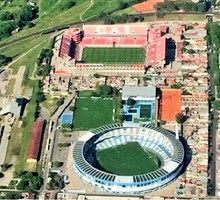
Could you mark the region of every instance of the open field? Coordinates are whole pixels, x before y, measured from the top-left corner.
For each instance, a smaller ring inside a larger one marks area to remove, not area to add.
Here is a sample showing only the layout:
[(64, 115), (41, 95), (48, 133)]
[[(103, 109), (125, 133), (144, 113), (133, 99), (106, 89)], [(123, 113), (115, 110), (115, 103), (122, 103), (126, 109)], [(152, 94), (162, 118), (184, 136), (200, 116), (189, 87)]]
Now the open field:
[[(47, 36), (42, 38), (38, 40), (39, 43), (37, 44), (41, 43), (41, 45), (40, 45), (34, 49), (25, 56), (23, 57), (19, 60), (11, 65), (10, 68), (14, 69), (13, 70), (13, 74), (16, 74), (20, 66), (26, 66), (26, 71), (28, 71), (28, 75), (31, 76), (33, 72), (35, 65), (36, 61), (37, 63), (37, 58), (40, 53), (40, 52), (43, 48), (47, 48), (49, 36), (47, 34)], [(33, 45), (32, 48), (34, 47)]]
[(114, 174), (127, 176), (132, 175), (138, 175), (154, 171), (158, 169), (157, 158), (154, 154), (148, 151), (146, 151), (140, 146), (138, 142), (130, 142), (130, 143), (119, 145), (115, 147), (110, 148), (99, 151), (96, 154), (97, 159), (102, 167), (103, 168), (108, 172), (114, 173)]
[(143, 63), (144, 61), (145, 56), (145, 52), (143, 48), (121, 48), (115, 47), (111, 48), (105, 47), (96, 48), (90, 47), (85, 47), (83, 51), (83, 55), (82, 60), (88, 63)]
[[(87, 10), (85, 14), (83, 14), (83, 19), (85, 19), (96, 16), (100, 16), (100, 14), (104, 12), (106, 13), (110, 13), (116, 10), (120, 9), (120, 1), (116, 0), (110, 0), (106, 1), (100, 0), (95, 0), (93, 6), (89, 9)], [(122, 2), (132, 2), (132, 0), (125, 0)]]
[(41, 42), (47, 39), (48, 37), (48, 35), (44, 35), (39, 37), (34, 37), (19, 41), (5, 47), (1, 48), (1, 54), (8, 56), (13, 58), (13, 60), (17, 58), (28, 51), (29, 50)]
[(90, 3), (90, 0), (77, 0), (76, 4), (72, 8), (65, 10), (61, 10), (61, 8), (60, 4), (62, 4), (62, 1), (53, 1), (53, 6), (50, 6), (50, 3), (48, 3), (48, 0), (42, 0), (39, 7), (40, 15), (38, 19), (37, 18), (37, 22), (36, 26), (28, 29), (24, 29), (21, 31), (15, 34), (10, 37), (3, 40), (0, 43), (4, 43), (7, 42), (32, 34), (43, 30), (49, 28), (70, 23), (79, 22), (80, 20), (80, 13), (81, 13), (87, 8), (89, 3)]
[(113, 117), (113, 100), (108, 99), (96, 98), (78, 98), (76, 102), (76, 111), (74, 117), (74, 129), (87, 130), (99, 127), (113, 122), (112, 115)]

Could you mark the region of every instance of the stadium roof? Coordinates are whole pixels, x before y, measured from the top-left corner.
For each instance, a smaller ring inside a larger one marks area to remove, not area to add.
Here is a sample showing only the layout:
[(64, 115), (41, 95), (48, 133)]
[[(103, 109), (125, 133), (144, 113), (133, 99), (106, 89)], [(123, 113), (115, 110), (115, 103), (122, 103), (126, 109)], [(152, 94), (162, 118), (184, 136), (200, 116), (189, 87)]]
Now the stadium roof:
[(181, 104), (181, 90), (177, 89), (162, 89), (161, 104), (161, 112), (160, 110), (161, 115), (161, 119), (167, 121), (174, 121), (175, 119), (176, 114), (180, 112)]
[(31, 137), (30, 142), (28, 147), (27, 160), (30, 159), (37, 160), (38, 158), (42, 136), (43, 131), (44, 121), (35, 121), (33, 125), (31, 133)]
[(125, 86), (124, 88), (123, 86), (122, 93), (122, 97), (124, 98), (128, 98), (132, 96), (140, 97), (145, 98), (155, 98), (156, 96), (156, 87), (139, 87)]

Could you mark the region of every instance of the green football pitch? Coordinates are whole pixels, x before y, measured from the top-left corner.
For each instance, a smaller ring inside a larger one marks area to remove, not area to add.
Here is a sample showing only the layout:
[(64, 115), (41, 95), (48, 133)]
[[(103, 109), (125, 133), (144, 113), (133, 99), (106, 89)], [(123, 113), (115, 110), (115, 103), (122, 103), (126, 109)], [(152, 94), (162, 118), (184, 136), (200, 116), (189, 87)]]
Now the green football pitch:
[(145, 50), (142, 48), (124, 48), (114, 47), (110, 48), (102, 47), (97, 48), (89, 47), (85, 47), (83, 51), (83, 53), (82, 60), (86, 62), (87, 63), (124, 63), (128, 64), (133, 63), (137, 64), (144, 63), (145, 55)]
[(101, 167), (108, 172), (119, 175), (129, 176), (132, 175), (138, 175), (151, 172), (157, 170), (159, 167), (158, 160), (156, 156), (156, 155), (149, 151), (144, 150), (140, 145), (138, 142), (131, 142), (129, 143), (110, 148), (102, 150), (96, 152), (96, 157)]
[(107, 99), (97, 98), (99, 99), (86, 97), (84, 98), (78, 98), (76, 102), (76, 109), (74, 117), (74, 128), (77, 129), (83, 130), (87, 130), (99, 127), (108, 124), (113, 123), (113, 117), (112, 119), (113, 113), (114, 104), (113, 100)]

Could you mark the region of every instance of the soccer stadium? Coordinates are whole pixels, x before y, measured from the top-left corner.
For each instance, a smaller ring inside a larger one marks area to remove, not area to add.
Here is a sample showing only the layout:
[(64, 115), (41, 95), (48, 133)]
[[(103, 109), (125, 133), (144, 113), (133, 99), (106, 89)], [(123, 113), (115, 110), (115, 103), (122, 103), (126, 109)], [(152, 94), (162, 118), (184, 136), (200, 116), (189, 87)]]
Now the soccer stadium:
[(146, 25), (128, 25), (84, 25), (82, 29), (72, 28), (66, 31), (62, 37), (57, 59), (59, 63), (55, 70), (55, 74), (85, 75), (90, 75), (98, 72), (99, 74), (106, 75), (144, 75), (146, 67), (155, 67), (164, 65), (165, 53), (166, 39), (159, 30), (157, 30), (150, 28)]
[(128, 194), (134, 194), (145, 193), (156, 190), (165, 186), (177, 178), (183, 167), (184, 153), (184, 149), (182, 143), (176, 139), (174, 134), (164, 129), (147, 125), (135, 124), (131, 125), (116, 123), (118, 124), (111, 124), (89, 131), (76, 142), (73, 152), (74, 161), (73, 166), (78, 175), (88, 184), (101, 190), (113, 193)]

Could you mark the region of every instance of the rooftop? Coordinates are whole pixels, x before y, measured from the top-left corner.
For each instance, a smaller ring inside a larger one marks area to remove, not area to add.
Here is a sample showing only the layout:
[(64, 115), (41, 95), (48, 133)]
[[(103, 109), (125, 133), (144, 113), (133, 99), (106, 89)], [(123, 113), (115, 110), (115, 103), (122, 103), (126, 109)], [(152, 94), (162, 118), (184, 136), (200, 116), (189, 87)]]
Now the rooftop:
[(155, 98), (156, 96), (156, 87), (140, 87), (124, 86), (122, 90), (122, 94), (123, 98), (128, 98), (132, 96), (133, 97), (150, 98)]

